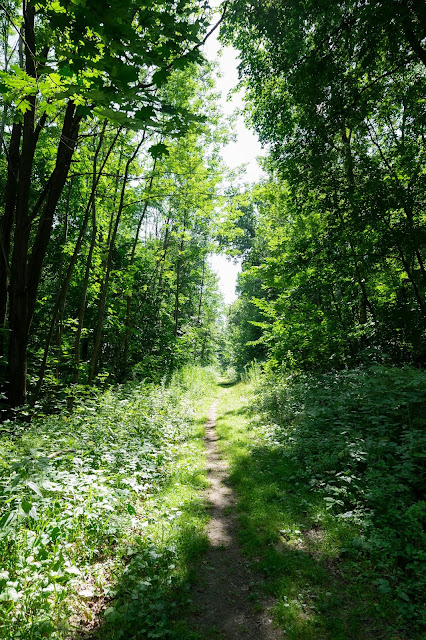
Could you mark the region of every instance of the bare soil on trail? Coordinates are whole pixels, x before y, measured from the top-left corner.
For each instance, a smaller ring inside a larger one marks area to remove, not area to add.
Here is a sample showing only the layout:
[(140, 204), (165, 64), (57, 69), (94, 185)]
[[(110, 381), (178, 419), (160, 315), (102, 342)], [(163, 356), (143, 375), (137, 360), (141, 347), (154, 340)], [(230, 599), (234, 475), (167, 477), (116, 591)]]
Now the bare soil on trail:
[(282, 632), (274, 626), (269, 611), (271, 605), (259, 596), (261, 578), (250, 571), (248, 561), (243, 557), (237, 539), (238, 525), (235, 514), (235, 497), (228, 483), (229, 476), (227, 462), (221, 457), (217, 443), (216, 424), (218, 399), (210, 408), (206, 426), (205, 439), (208, 455), (208, 479), (211, 487), (207, 490), (207, 497), (211, 505), (211, 517), (208, 527), (208, 536), (210, 545), (203, 563), (200, 579), (193, 592), (194, 613), (191, 620), (191, 626), (206, 640), (279, 640), (283, 638)]

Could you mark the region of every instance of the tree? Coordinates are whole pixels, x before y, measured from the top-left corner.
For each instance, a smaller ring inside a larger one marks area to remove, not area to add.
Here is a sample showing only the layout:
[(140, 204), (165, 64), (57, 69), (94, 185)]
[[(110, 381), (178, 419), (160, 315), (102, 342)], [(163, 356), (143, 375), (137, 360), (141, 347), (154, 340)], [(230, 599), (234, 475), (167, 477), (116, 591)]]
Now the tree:
[[(164, 85), (174, 68), (182, 68), (192, 61), (200, 59), (198, 48), (206, 25), (205, 3), (196, 1), (190, 3), (167, 0), (140, 5), (132, 0), (112, 0), (107, 3), (83, 3), (45, 0), (41, 2), (24, 2), (20, 11), (14, 14), (11, 9), (2, 4), (10, 25), (18, 35), (22, 54), (14, 64), (2, 72), (0, 89), (13, 121), (5, 130), (8, 141), (7, 164), (8, 168), (4, 212), (1, 220), (3, 265), (0, 298), (2, 327), (8, 331), (8, 400), (13, 407), (26, 401), (27, 350), (44, 260), (55, 224), (56, 210), (62, 196), (76, 148), (81, 140), (80, 131), (83, 120), (96, 116), (107, 118), (121, 127), (156, 130), (175, 136), (185, 130), (193, 116), (183, 110), (174, 109), (158, 95), (158, 87)], [(47, 136), (51, 150), (47, 172), (40, 176), (35, 171)], [(164, 147), (153, 147), (153, 154), (161, 153)], [(5, 318), (7, 303), (9, 307), (7, 327)]]
[(412, 360), (423, 363), (425, 354), (422, 344), (426, 315), (424, 184), (424, 135), (425, 107), (422, 97), (425, 85), (424, 43), (425, 11), (423, 3), (401, 1), (324, 3), (245, 3), (231, 2), (223, 35), (241, 51), (240, 79), (246, 87), (249, 116), (263, 142), (270, 144), (269, 172), (271, 179), (264, 192), (261, 219), (255, 231), (266, 239), (266, 263), (257, 270), (271, 298), (257, 303), (265, 317), (264, 331), (278, 362), (288, 359), (309, 367), (356, 362), (372, 353), (397, 361)]

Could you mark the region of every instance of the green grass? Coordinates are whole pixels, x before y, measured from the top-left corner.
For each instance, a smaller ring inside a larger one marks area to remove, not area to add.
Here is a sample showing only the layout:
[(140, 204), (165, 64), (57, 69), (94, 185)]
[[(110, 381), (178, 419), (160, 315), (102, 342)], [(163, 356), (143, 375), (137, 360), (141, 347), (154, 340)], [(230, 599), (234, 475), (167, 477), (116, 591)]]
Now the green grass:
[[(312, 469), (305, 468), (313, 463), (309, 455), (309, 443), (298, 442), (298, 455), (294, 452), (297, 434), (292, 430), (290, 443), (280, 438), (283, 427), (273, 422), (270, 408), (262, 395), (253, 396), (253, 388), (248, 384), (239, 384), (226, 390), (221, 398), (218, 413), (218, 431), (221, 449), (231, 462), (231, 482), (237, 494), (241, 542), (255, 569), (264, 577), (264, 589), (276, 599), (275, 615), (277, 624), (284, 629), (288, 640), (364, 640), (368, 638), (413, 640), (421, 637), (404, 617), (393, 594), (386, 588), (388, 577), (385, 564), (356, 546), (365, 544), (360, 522), (355, 519), (338, 517), (333, 504), (323, 498), (325, 494), (310, 482)], [(252, 409), (263, 409), (256, 422), (252, 420)], [(277, 389), (264, 388), (263, 393), (270, 399)]]
[(289, 640), (421, 640), (420, 609), (416, 600), (422, 591), (420, 468), (425, 376), (421, 371), (375, 369), (314, 376), (295, 376), (263, 382), (259, 367), (247, 372), (245, 383), (218, 382), (212, 371), (186, 368), (174, 376), (169, 386), (144, 384), (115, 388), (83, 399), (72, 413), (40, 418), (18, 428), (15, 436), (5, 432), (0, 441), (0, 635), (3, 639), (98, 640), (130, 640), (144, 637), (205, 640), (188, 628), (185, 617), (191, 605), (191, 586), (207, 545), (204, 528), (208, 517), (203, 491), (206, 486), (206, 456), (202, 438), (209, 405), (220, 391), (217, 427), (220, 447), (231, 463), (231, 480), (237, 495), (241, 542), (254, 570), (263, 577), (263, 590), (275, 599), (275, 618)]
[(173, 637), (182, 613), (188, 604), (191, 573), (206, 546), (204, 527), (207, 516), (202, 490), (206, 485), (205, 458), (202, 436), (208, 408), (216, 392), (215, 376), (212, 372), (186, 368), (174, 376), (169, 387), (142, 384), (110, 390), (78, 404), (74, 413), (41, 418), (14, 437), (4, 436), (1, 441), (0, 502), (0, 636), (6, 640), (19, 638), (32, 639), (94, 638)]

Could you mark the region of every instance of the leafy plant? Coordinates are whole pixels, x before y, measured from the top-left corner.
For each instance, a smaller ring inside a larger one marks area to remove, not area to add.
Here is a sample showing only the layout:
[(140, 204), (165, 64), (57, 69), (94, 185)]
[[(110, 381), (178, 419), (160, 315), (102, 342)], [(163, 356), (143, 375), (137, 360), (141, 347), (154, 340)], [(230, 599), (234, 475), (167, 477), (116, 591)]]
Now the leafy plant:
[(40, 416), (17, 438), (3, 437), (1, 441), (0, 498), (0, 629), (3, 638), (65, 638), (69, 629), (68, 616), (88, 621), (99, 615), (91, 610), (90, 603), (104, 601), (108, 623), (120, 618), (119, 627), (128, 630), (135, 615), (140, 623), (142, 612), (147, 633), (156, 634), (163, 626), (166, 593), (173, 584), (175, 596), (187, 578), (186, 558), (191, 548), (202, 547), (205, 512), (196, 492), (203, 486), (201, 439), (191, 442), (201, 427), (193, 408), (195, 399), (201, 412), (200, 398), (210, 401), (215, 374), (187, 368), (174, 376), (168, 386), (139, 383), (92, 393), (76, 403), (73, 414), (64, 412), (54, 416)]
[(308, 489), (322, 499), (326, 511), (334, 518), (355, 527), (357, 533), (341, 547), (340, 553), (350, 558), (362, 557), (370, 561), (369, 578), (381, 594), (392, 595), (397, 612), (408, 624), (420, 629), (424, 621), (421, 603), (425, 585), (423, 567), (425, 563), (423, 522), (425, 517), (424, 486), (422, 471), (425, 445), (425, 409), (426, 376), (423, 370), (388, 368), (382, 366), (317, 375), (294, 374), (271, 377), (259, 387), (257, 401), (260, 413), (259, 420), (269, 445), (284, 459), (291, 461), (293, 468), (291, 481)]

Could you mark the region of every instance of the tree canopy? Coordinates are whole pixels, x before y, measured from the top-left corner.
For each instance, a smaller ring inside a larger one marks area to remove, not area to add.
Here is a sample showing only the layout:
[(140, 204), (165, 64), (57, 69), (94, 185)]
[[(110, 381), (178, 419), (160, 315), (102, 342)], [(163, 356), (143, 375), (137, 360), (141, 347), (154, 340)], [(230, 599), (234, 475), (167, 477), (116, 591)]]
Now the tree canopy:
[[(209, 350), (202, 328), (209, 315), (203, 304), (216, 289), (206, 261), (211, 233), (209, 221), (221, 172), (217, 149), (226, 133), (217, 113), (209, 68), (203, 65), (200, 51), (210, 19), (206, 2), (171, 1), (140, 3), (130, 0), (108, 2), (2, 2), (2, 50), (4, 65), (0, 78), (2, 101), (2, 186), (0, 306), (2, 375), (8, 404), (16, 407), (26, 402), (29, 372), (34, 403), (49, 370), (52, 381), (77, 384), (86, 365), (85, 380), (91, 384), (103, 366), (108, 375), (125, 376), (134, 360), (138, 336), (142, 341), (137, 361), (149, 359), (156, 349), (161, 352), (153, 369), (182, 361), (179, 356), (164, 356), (196, 318), (193, 349), (204, 358)], [(198, 351), (197, 338), (203, 345)]]
[[(239, 49), (241, 83), (246, 89), (246, 110), (262, 141), (269, 146), (270, 154), (264, 165), (270, 178), (250, 196), (256, 208), (255, 254), (262, 247), (263, 260), (258, 265), (248, 262), (241, 290), (257, 310), (251, 321), (259, 323), (258, 310), (264, 315), (260, 340), (270, 345), (268, 352), (276, 361), (312, 367), (339, 366), (365, 358), (389, 358), (391, 362), (424, 362), (425, 298), (425, 143), (425, 8), (422, 2), (286, 2), (278, 3), (236, 2), (230, 2), (223, 38)], [(251, 293), (252, 279), (262, 281), (260, 296)]]

